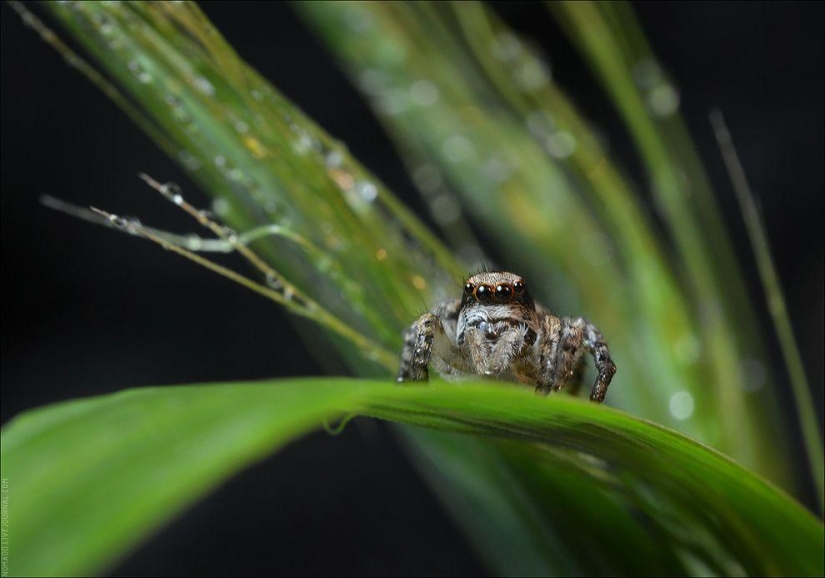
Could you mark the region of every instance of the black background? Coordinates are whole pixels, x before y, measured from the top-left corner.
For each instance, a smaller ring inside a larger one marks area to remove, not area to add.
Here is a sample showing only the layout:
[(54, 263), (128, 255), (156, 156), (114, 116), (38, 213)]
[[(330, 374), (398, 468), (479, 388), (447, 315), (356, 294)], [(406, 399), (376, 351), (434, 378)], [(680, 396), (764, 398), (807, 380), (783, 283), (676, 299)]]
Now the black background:
[[(190, 232), (191, 224), (136, 179), (138, 170), (182, 184), (190, 200), (205, 206), (206, 200), (183, 175), (122, 113), (28, 29), (6, 4), (2, 6), (2, 158), (0, 162), (2, 257), (2, 423), (23, 410), (56, 401), (139, 386), (318, 374), (320, 370), (278, 308), (245, 290), (145, 243), (53, 213), (37, 203), (42, 192), (132, 216), (162, 228)], [(635, 6), (656, 53), (681, 88), (682, 111), (713, 181), (757, 304), (763, 302), (743, 226), (707, 122), (707, 110), (716, 105), (723, 109), (749, 178), (761, 203), (795, 329), (819, 408), (823, 398), (823, 3), (642, 3)], [(469, 574), (483, 571), (469, 547), (410, 467), (388, 427), (364, 419), (336, 438), (316, 433), (241, 474), (161, 532), (116, 569), (121, 574)], [(284, 3), (209, 3), (202, 7), (244, 58), (337, 138), (417, 211), (422, 206), (392, 147), (362, 101), (317, 42)], [(510, 23), (542, 44), (551, 61), (554, 76), (604, 131), (614, 151), (628, 151), (626, 134), (586, 69), (538, 2), (495, 4)], [(644, 182), (632, 156), (622, 160)], [(769, 343), (776, 344), (764, 320)]]

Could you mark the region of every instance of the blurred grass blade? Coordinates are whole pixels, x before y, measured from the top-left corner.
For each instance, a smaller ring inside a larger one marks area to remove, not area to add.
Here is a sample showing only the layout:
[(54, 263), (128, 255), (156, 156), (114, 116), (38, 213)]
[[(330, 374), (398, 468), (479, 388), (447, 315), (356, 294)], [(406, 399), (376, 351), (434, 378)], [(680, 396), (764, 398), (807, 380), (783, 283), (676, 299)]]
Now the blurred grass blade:
[[(241, 468), (268, 455), (291, 440), (345, 414), (357, 413), (453, 432), (477, 434), (474, 439), (426, 430), (411, 430), (409, 435), (425, 438), (440, 451), (422, 456), (434, 464), (437, 477), (466, 477), (465, 491), (453, 506), (460, 509), (502, 506), (498, 527), (476, 527), (474, 531), (501, 537), (500, 544), (483, 555), (500, 574), (626, 574), (815, 575), (823, 573), (823, 526), (812, 515), (780, 491), (718, 453), (679, 434), (614, 410), (558, 395), (538, 401), (530, 390), (506, 385), (474, 384), (403, 388), (381, 382), (318, 378), (256, 383), (134, 389), (117, 394), (57, 404), (22, 414), (4, 429), (2, 440), (3, 477), (8, 480), (10, 500), (9, 525), (15, 531), (9, 566), (13, 575), (72, 575), (102, 572), (175, 514)], [(514, 498), (524, 510), (509, 508)]]
[(710, 120), (746, 224), (776, 333), (790, 378), (808, 459), (819, 504), (820, 518), (825, 504), (825, 469), (822, 440), (810, 387), (804, 369), (785, 304), (785, 300), (774, 265), (764, 225), (730, 134), (721, 111), (717, 109), (711, 112)]
[[(717, 403), (730, 418), (720, 421), (721, 427), (730, 428), (725, 437), (738, 446), (730, 452), (747, 463), (761, 463), (759, 471), (767, 472), (779, 462), (770, 465), (768, 455), (746, 442), (747, 438), (756, 439), (765, 423), (781, 423), (776, 393), (771, 386), (754, 392), (747, 372), (742, 370), (744, 361), (765, 359), (750, 300), (743, 286), (741, 270), (735, 258), (725, 225), (719, 213), (712, 189), (678, 110), (679, 94), (650, 48), (629, 4), (625, 2), (557, 2), (548, 4), (571, 40), (580, 50), (626, 124), (646, 169), (651, 193), (674, 242), (700, 325), (704, 351), (715, 376)], [(731, 430), (745, 427), (749, 432), (739, 437)]]

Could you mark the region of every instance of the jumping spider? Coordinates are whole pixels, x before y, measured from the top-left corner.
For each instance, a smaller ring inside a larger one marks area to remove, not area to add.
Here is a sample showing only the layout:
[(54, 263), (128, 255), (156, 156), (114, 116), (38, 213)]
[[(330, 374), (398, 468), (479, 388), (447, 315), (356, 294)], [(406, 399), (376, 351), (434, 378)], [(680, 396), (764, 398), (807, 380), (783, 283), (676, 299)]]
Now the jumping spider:
[(575, 393), (580, 386), (583, 373), (585, 349), (594, 357), (598, 374), (590, 395), (591, 401), (602, 402), (616, 369), (603, 337), (596, 327), (582, 318), (558, 318), (539, 305), (535, 304), (522, 277), (508, 272), (484, 272), (470, 277), (466, 282), (462, 299), (444, 301), (433, 310), (421, 316), (406, 332), (397, 381), (428, 381), (428, 363), (446, 378), (468, 374), (488, 375), (509, 380), (536, 384), (536, 392), (544, 395), (568, 387)]

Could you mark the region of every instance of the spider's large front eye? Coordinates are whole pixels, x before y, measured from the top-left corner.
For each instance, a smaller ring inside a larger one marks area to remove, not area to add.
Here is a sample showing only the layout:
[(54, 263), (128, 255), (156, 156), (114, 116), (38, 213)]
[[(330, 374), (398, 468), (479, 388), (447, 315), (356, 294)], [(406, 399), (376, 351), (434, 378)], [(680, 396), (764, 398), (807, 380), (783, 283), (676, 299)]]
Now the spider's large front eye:
[(495, 290), (496, 296), (499, 301), (507, 301), (511, 299), (513, 294), (513, 287), (508, 284), (498, 284)]
[(469, 282), (467, 282), (464, 286), (464, 292), (469, 295), (473, 293), (474, 289), (475, 288), (473, 284)]
[(513, 286), (516, 293), (522, 293), (524, 290), (525, 286), (523, 281), (519, 280), (514, 283)]
[(475, 295), (478, 300), (482, 302), (489, 302), (492, 297), (492, 288), (487, 285), (479, 285), (475, 290)]

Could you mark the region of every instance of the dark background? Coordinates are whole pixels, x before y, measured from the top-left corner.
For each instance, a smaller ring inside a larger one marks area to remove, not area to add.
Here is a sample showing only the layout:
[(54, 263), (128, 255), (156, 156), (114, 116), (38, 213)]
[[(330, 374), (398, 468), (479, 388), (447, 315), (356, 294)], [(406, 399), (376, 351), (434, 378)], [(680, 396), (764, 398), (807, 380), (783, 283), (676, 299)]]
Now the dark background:
[[(205, 206), (206, 200), (183, 175), (122, 113), (48, 47), (4, 4), (0, 9), (2, 32), (2, 156), (0, 163), (2, 258), (2, 422), (36, 405), (139, 386), (316, 374), (321, 371), (277, 307), (245, 290), (145, 243), (53, 213), (37, 203), (44, 192), (85, 205), (94, 204), (170, 230), (191, 231), (190, 221), (154, 195), (135, 177), (138, 171), (182, 184), (190, 200)], [(723, 109), (751, 183), (760, 200), (795, 329), (819, 408), (823, 398), (823, 3), (672, 3), (635, 5), (653, 47), (681, 89), (682, 111), (712, 178), (757, 303), (763, 303), (744, 229), (707, 121), (707, 111), (715, 105)], [(464, 540), (408, 464), (388, 427), (363, 419), (337, 437), (315, 433), (238, 476), (163, 531), (116, 569), (121, 574), (469, 574), (483, 571)], [(324, 51), (284, 3), (209, 3), (202, 7), (244, 57), (332, 134), (345, 141), (357, 157), (416, 209), (422, 207), (401, 164), (367, 108)], [(514, 27), (535, 37), (549, 55), (555, 77), (603, 129), (615, 151), (631, 148), (612, 109), (540, 3), (495, 4)], [(628, 169), (638, 170), (629, 156)]]

